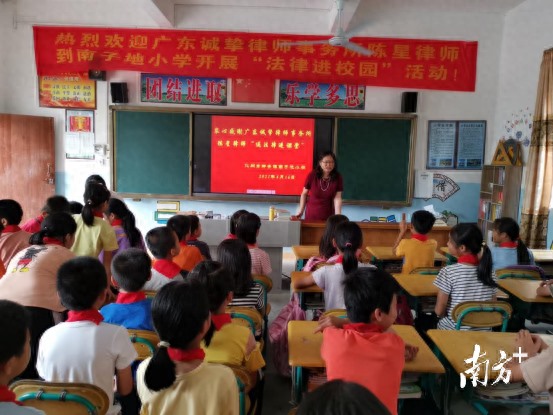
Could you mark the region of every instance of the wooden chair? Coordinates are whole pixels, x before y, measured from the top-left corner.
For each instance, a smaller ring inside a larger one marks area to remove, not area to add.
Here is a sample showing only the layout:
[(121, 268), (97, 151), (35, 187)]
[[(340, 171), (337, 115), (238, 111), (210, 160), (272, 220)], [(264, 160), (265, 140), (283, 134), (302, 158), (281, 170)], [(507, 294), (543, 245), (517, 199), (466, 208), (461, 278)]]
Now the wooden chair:
[[(245, 415), (249, 413), (255, 413), (255, 408), (251, 409), (251, 403), (250, 399), (248, 395), (253, 388), (255, 387), (256, 381), (255, 377), (243, 367), (234, 365), (224, 364), (228, 367), (233, 371), (236, 378), (239, 390), (239, 403), (240, 415)], [(257, 405), (257, 402), (254, 404)]]
[(253, 332), (255, 337), (257, 338), (259, 337), (258, 333), (263, 335), (264, 331), (264, 318), (256, 309), (251, 307), (231, 306), (232, 307), (227, 307), (226, 312), (230, 314), (232, 319), (242, 319), (248, 321), (249, 325), (254, 328)]
[(142, 361), (149, 357), (153, 356), (157, 348), (157, 345), (160, 341), (158, 336), (154, 331), (140, 330), (128, 329), (130, 339), (138, 355), (136, 359), (138, 361)]
[(82, 383), (54, 383), (35, 380), (20, 380), (10, 385), (10, 389), (15, 393), (18, 401), (22, 402), (24, 406), (32, 407), (43, 411), (48, 415), (105, 415), (109, 408), (109, 399), (104, 390), (95, 385)]
[(260, 274), (255, 274), (252, 276), (253, 280), (263, 286), (263, 287), (267, 293), (271, 291), (273, 287), (273, 284), (272, 279), (267, 276)]
[(157, 291), (147, 290), (145, 292), (146, 298), (151, 299), (153, 299), (157, 293)]
[(411, 274), (430, 275), (438, 275), (439, 271), (440, 271), (441, 267), (419, 267), (414, 269), (409, 273)]
[(457, 304), (454, 308), (452, 312), (453, 319), (456, 323), (456, 330), (460, 330), (461, 326), (463, 325), (475, 328), (488, 328), (501, 326), (501, 331), (505, 333), (508, 321), (511, 316), (513, 309), (509, 303), (502, 301), (467, 301)]
[(540, 271), (534, 267), (522, 268), (524, 267), (519, 267), (513, 268), (510, 267), (501, 269), (495, 271), (496, 277), (499, 279), (513, 278), (517, 279), (542, 280), (542, 275)]

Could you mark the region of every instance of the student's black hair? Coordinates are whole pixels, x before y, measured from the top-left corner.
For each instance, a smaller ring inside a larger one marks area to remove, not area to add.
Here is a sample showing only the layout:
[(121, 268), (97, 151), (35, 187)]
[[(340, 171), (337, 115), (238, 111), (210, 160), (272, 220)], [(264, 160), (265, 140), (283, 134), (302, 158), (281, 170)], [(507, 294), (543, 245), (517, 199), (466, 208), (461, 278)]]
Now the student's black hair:
[(70, 206), (68, 200), (64, 196), (58, 195), (54, 195), (47, 199), (45, 204), (42, 208), (42, 212), (44, 212), (48, 214), (52, 214), (56, 212), (63, 212), (70, 213)]
[(296, 414), (299, 415), (391, 415), (389, 411), (371, 391), (364, 387), (356, 383), (339, 380), (332, 380), (322, 385), (304, 396)]
[(82, 256), (71, 259), (64, 263), (59, 269), (57, 275), (57, 289), (61, 302), (68, 310), (79, 311), (90, 309), (94, 304), (99, 296), (107, 287), (107, 278), (105, 269), (102, 263), (96, 258)]
[(327, 219), (324, 232), (321, 238), (319, 246), (319, 254), (326, 259), (328, 259), (336, 254), (336, 248), (333, 244), (333, 241), (335, 238), (336, 229), (339, 224), (349, 221), (348, 217), (344, 215), (338, 214), (336, 215), (332, 215)]
[(418, 234), (425, 235), (429, 233), (432, 229), (436, 219), (433, 214), (425, 210), (416, 210), (412, 215), (411, 219), (411, 223), (414, 229)]
[(112, 261), (111, 266), (112, 275), (120, 288), (128, 292), (137, 292), (141, 290), (149, 278), (151, 273), (151, 259), (145, 251), (137, 248), (130, 248), (119, 252), (115, 255)]
[(251, 255), (245, 242), (239, 239), (228, 239), (222, 241), (217, 248), (217, 259), (229, 272), (233, 279), (234, 285), (234, 293), (235, 297), (242, 297), (248, 294), (254, 282), (251, 273)]
[(200, 225), (200, 221), (198, 216), (196, 215), (188, 215), (188, 217), (190, 221), (190, 233), (193, 234), (196, 232)]
[(475, 255), (479, 255), (482, 250), (482, 254), (478, 266), (477, 276), (479, 281), (483, 284), (490, 287), (498, 287), (497, 283), (492, 279), (492, 258), (491, 253), (487, 245), (485, 244), (481, 230), (479, 229), (477, 225), (470, 223), (461, 223), (454, 226), (450, 232), (450, 236), (456, 246), (464, 245), (469, 252)]
[(362, 232), (359, 226), (354, 222), (348, 222), (350, 221), (341, 223), (337, 226), (335, 234), (335, 239), (337, 247), (343, 255), (343, 259), (342, 264), (345, 274), (355, 271), (358, 267), (358, 259), (356, 255), (357, 250), (361, 248), (363, 241)]
[[(197, 282), (183, 282), (173, 281), (161, 288), (153, 299), (151, 308), (153, 324), (160, 340), (169, 343), (171, 348), (188, 349), (190, 344), (202, 330), (205, 322), (209, 317), (209, 303), (207, 294), (204, 287)], [(170, 387), (176, 379), (175, 364), (170, 358), (166, 347), (161, 346), (154, 354), (147, 366), (145, 373), (145, 383), (149, 390), (158, 391)]]
[(334, 162), (334, 167), (329, 176), (331, 180), (335, 180), (337, 178), (338, 174), (338, 166), (336, 156), (332, 151), (325, 151), (319, 155), (315, 169), (317, 178), (322, 179), (323, 177), (323, 171), (321, 167), (320, 166), (321, 161), (326, 157), (329, 156), (333, 158)]
[(233, 279), (229, 272), (220, 262), (207, 260), (199, 263), (191, 270), (187, 276), (187, 280), (193, 281), (197, 281), (205, 287), (208, 294), (211, 312), (217, 311), (228, 295), (234, 288)]
[(64, 212), (56, 212), (46, 216), (41, 224), (41, 230), (31, 235), (28, 242), (32, 245), (44, 245), (43, 237), (55, 238), (64, 243), (66, 235), (74, 235), (77, 229), (77, 225), (71, 214)]
[(146, 243), (148, 248), (152, 254), (156, 259), (166, 259), (170, 253), (171, 249), (175, 247), (175, 241), (174, 236), (175, 232), (167, 226), (162, 226), (151, 229), (146, 235)]
[(519, 239), (520, 235), (520, 229), (518, 223), (513, 219), (509, 217), (504, 217), (496, 219), (493, 223), (493, 229), (500, 233), (506, 233), (509, 238), (512, 242), (517, 242), (517, 263), (520, 265), (531, 265), (530, 256), (527, 248), (523, 241)]
[(2, 199), (0, 202), (0, 219), (6, 219), (9, 225), (19, 225), (22, 219), (23, 215), (23, 210), (20, 204), (16, 201), (12, 199)]
[(102, 184), (103, 186), (107, 187), (107, 185), (104, 179), (100, 175), (96, 174), (92, 174), (87, 178), (85, 182), (85, 186), (90, 183), (93, 182)]
[(85, 187), (85, 191), (83, 197), (84, 201), (84, 205), (81, 214), (83, 221), (87, 226), (92, 226), (94, 222), (94, 210), (99, 208), (103, 203), (107, 202), (110, 198), (110, 193), (108, 189), (102, 184), (97, 182), (88, 182)]
[(174, 215), (169, 219), (166, 226), (173, 230), (177, 235), (179, 241), (185, 241), (186, 235), (190, 233), (190, 216), (184, 215)]
[(71, 201), (70, 203), (69, 201), (70, 213), (73, 214), (81, 214), (83, 209), (83, 204), (79, 202), (75, 201)]
[(17, 303), (7, 300), (0, 300), (0, 331), (3, 337), (0, 348), (0, 365), (5, 363), (14, 356), (21, 356), (24, 350), (27, 339), (27, 334), (30, 328), (30, 317), (25, 307)]
[(347, 275), (343, 282), (344, 294), (344, 299), (347, 315), (351, 322), (356, 323), (370, 323), (372, 315), (377, 308), (386, 313), (390, 313), (390, 308), (394, 294), (400, 293), (400, 287), (396, 280), (388, 273), (382, 270), (375, 268), (362, 267)]
[(248, 244), (255, 244), (257, 240), (257, 233), (261, 226), (261, 222), (260, 217), (256, 214), (251, 212), (241, 215), (237, 222), (236, 231), (236, 236)]
[(137, 229), (135, 217), (133, 213), (129, 210), (127, 206), (122, 200), (114, 198), (110, 198), (108, 203), (108, 207), (105, 214), (114, 214), (118, 218), (122, 220), (122, 226), (129, 241), (131, 247), (136, 247), (141, 245), (142, 236), (141, 232)]
[(249, 213), (247, 210), (241, 209), (233, 213), (231, 217), (230, 224), (230, 233), (234, 235), (236, 235), (236, 229), (238, 221), (239, 218), (243, 215)]

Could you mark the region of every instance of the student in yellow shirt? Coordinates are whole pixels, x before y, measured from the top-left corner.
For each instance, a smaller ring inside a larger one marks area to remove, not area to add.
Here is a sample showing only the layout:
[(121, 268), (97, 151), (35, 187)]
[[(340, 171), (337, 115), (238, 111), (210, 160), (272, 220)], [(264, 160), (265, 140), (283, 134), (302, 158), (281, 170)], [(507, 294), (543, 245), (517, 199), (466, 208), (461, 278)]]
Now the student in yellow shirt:
[(428, 239), (427, 235), (432, 229), (435, 222), (435, 218), (433, 214), (424, 210), (419, 210), (412, 213), (411, 224), (411, 239), (404, 239), (408, 226), (404, 217), (399, 225), (400, 232), (393, 247), (393, 254), (404, 258), (402, 273), (409, 274), (413, 269), (421, 267), (430, 267), (434, 266), (434, 258), (437, 247), (437, 242), (433, 239)]

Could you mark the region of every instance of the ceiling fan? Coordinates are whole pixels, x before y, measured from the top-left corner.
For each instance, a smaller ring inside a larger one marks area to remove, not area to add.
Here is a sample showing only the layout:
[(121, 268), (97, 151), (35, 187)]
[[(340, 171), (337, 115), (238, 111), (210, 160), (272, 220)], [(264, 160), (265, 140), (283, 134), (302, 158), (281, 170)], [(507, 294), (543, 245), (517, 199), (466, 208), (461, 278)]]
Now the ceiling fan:
[(365, 56), (369, 56), (373, 55), (373, 51), (363, 47), (356, 43), (352, 42), (349, 40), (356, 32), (360, 31), (363, 27), (360, 27), (350, 31), (345, 32), (342, 27), (341, 20), (343, 9), (343, 0), (336, 0), (336, 4), (338, 15), (338, 27), (333, 37), (327, 40), (313, 41), (303, 41), (282, 43), (282, 46), (318, 45), (319, 44), (329, 44), (332, 46), (343, 47), (350, 50)]

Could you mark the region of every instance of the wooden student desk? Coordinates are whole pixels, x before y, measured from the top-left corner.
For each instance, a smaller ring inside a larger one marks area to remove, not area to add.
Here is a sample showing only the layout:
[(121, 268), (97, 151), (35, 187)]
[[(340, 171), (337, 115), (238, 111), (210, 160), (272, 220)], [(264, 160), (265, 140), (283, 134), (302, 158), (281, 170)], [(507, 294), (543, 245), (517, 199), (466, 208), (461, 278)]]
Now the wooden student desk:
[(434, 284), (436, 277), (435, 275), (407, 274), (393, 274), (393, 276), (405, 292), (414, 297), (436, 297), (439, 290)]
[(308, 259), (314, 256), (319, 256), (319, 245), (293, 245), (292, 248), (293, 253), (296, 258), (296, 270), (300, 272)]
[[(370, 245), (366, 247), (366, 249), (372, 257), (374, 261), (400, 261), (404, 257), (394, 255), (392, 251), (392, 246), (376, 246)], [(434, 259), (435, 261), (444, 263), (447, 262), (447, 258), (443, 255), (438, 252), (435, 252)]]
[[(303, 390), (302, 372), (303, 368), (320, 368), (325, 367), (325, 363), (321, 356), (320, 351), (323, 337), (321, 333), (314, 333), (318, 323), (313, 321), (289, 321), (288, 326), (289, 362), (293, 369), (293, 385), (296, 398), (298, 402), (301, 400), (301, 394)], [(405, 363), (404, 372), (417, 373), (445, 373), (445, 369), (424, 341), (416, 331), (414, 327), (405, 325), (394, 325), (393, 328), (400, 337), (407, 343), (418, 347), (419, 350), (414, 360)]]
[[(452, 389), (455, 384), (459, 385), (460, 379), (459, 375), (472, 367), (472, 363), (465, 363), (465, 359), (472, 358), (476, 344), (480, 345), (480, 354), (486, 353), (484, 357), (480, 358), (477, 362), (484, 362), (489, 359), (489, 365), (482, 364), (478, 380), (484, 381), (484, 372), (487, 368), (488, 380), (488, 386), (499, 376), (499, 371), (493, 371), (492, 366), (496, 364), (500, 359), (500, 350), (504, 351), (508, 357), (512, 357), (515, 346), (516, 333), (500, 332), (461, 331), (451, 330), (437, 330), (433, 329), (427, 331), (427, 334), (449, 363), (451, 369), (447, 371), (446, 382), (443, 392), (444, 415), (448, 413), (449, 403), (449, 395)], [(467, 375), (467, 388), (471, 384), (470, 375)], [(518, 361), (513, 356), (513, 361)], [(553, 336), (543, 336), (552, 338)]]
[(300, 271), (293, 271), (291, 274), (291, 287), (293, 293), (297, 293), (299, 298), (300, 306), (303, 310), (307, 310), (306, 301), (306, 297), (310, 294), (319, 294), (325, 292), (321, 288), (316, 285), (304, 288), (294, 288), (294, 282), (306, 276), (311, 274), (310, 272)]
[(542, 281), (511, 278), (506, 278), (504, 279), (498, 280), (498, 285), (503, 289), (525, 303), (542, 303), (553, 304), (553, 297), (537, 296), (536, 291)]

